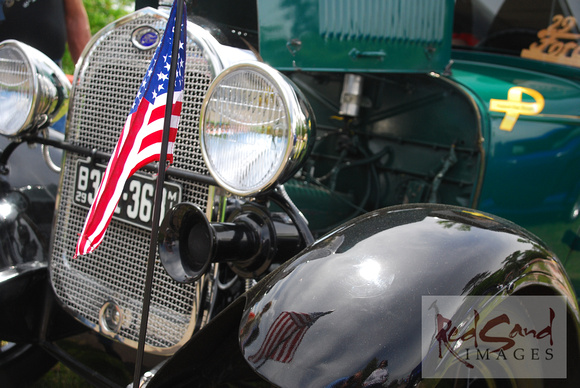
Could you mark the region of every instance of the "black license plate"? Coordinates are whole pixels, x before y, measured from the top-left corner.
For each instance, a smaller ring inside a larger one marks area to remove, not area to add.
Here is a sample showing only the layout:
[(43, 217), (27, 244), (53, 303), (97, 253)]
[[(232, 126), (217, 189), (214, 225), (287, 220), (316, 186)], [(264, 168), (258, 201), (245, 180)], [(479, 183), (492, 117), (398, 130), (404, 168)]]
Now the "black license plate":
[[(127, 180), (122, 196), (112, 217), (127, 223), (150, 230), (152, 223), (156, 178), (138, 173), (136, 173)], [(87, 161), (79, 160), (77, 164), (73, 201), (76, 205), (89, 208), (93, 202), (106, 168), (102, 165), (91, 164)], [(165, 181), (163, 191), (161, 221), (169, 209), (181, 202), (182, 191), (181, 186), (173, 182)]]

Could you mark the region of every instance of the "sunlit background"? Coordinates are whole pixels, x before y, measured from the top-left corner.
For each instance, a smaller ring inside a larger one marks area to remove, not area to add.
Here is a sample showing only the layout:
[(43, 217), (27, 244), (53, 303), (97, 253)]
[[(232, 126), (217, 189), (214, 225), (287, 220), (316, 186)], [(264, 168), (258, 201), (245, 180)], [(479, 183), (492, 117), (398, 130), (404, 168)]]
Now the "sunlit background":
[[(94, 34), (109, 23), (134, 10), (135, 1), (131, 0), (83, 0), (89, 19), (92, 34)], [(63, 68), (66, 74), (74, 74), (74, 64), (67, 49), (63, 61)]]

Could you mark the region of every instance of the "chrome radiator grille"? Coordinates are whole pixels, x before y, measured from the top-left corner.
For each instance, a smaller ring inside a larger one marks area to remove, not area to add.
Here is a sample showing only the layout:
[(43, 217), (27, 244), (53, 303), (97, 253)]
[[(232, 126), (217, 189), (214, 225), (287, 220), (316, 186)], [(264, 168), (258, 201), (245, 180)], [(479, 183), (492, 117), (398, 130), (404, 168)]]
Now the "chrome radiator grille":
[[(51, 251), (51, 280), (57, 296), (80, 321), (98, 331), (103, 331), (102, 321), (107, 305), (119, 313), (120, 328), (107, 334), (120, 341), (137, 347), (146, 264), (149, 253), (150, 231), (113, 219), (100, 246), (91, 254), (73, 260), (78, 235), (82, 229), (88, 209), (76, 205), (73, 198), (77, 160), (86, 158), (68, 151), (64, 159), (57, 216)], [(154, 51), (141, 51), (131, 43), (131, 35), (139, 26), (151, 26), (161, 33), (167, 20), (154, 10), (142, 10), (123, 20), (96, 38), (76, 74), (67, 130), (67, 140), (73, 144), (108, 153), (113, 151), (130, 108)], [(172, 353), (190, 336), (198, 320), (200, 305), (201, 285), (179, 285), (167, 275), (157, 258), (156, 262), (146, 350), (161, 353)], [(174, 151), (174, 167), (206, 175), (208, 174), (200, 152), (198, 138), (198, 118), (203, 96), (219, 65), (207, 58), (206, 52), (192, 34), (188, 32), (186, 83), (181, 119)], [(172, 179), (182, 186), (182, 201), (191, 202), (206, 210), (209, 194), (208, 186), (179, 179)]]

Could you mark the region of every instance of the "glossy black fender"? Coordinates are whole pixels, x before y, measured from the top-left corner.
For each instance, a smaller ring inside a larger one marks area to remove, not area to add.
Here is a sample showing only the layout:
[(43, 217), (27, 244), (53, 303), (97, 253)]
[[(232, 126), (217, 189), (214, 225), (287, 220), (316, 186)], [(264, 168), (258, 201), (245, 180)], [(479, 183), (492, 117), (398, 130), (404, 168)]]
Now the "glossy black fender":
[[(421, 380), (421, 298), (425, 295), (511, 295), (515, 294), (562, 295), (567, 296), (568, 312), (568, 379), (562, 383), (569, 386), (577, 381), (579, 313), (576, 298), (561, 264), (534, 236), (510, 222), (471, 210), (441, 205), (413, 205), (394, 207), (368, 213), (338, 228), (285, 264), (253, 288), (244, 296), (246, 304), (239, 327), (233, 322), (241, 310), (241, 301), (237, 302), (200, 332), (159, 373), (155, 380), (160, 385), (169, 381), (201, 381), (187, 372), (204, 371), (203, 365), (219, 360), (219, 353), (223, 356), (219, 375), (207, 379), (213, 383), (229, 381), (228, 372), (241, 367), (240, 356), (246, 359), (248, 365), (268, 382), (285, 387), (324, 387), (355, 375), (379, 360), (388, 360), (389, 374), (388, 384), (412, 386)], [(288, 312), (308, 314), (309, 328), (292, 344), (282, 341), (280, 346), (289, 348), (284, 357), (260, 354), (269, 331), (279, 323), (278, 318)], [(239, 348), (225, 340), (234, 336), (231, 330), (236, 330)], [(212, 361), (204, 361), (200, 354), (216, 354)], [(551, 387), (559, 381), (550, 380)], [(438, 383), (431, 380), (428, 385)]]
[[(15, 143), (0, 135), (0, 338), (2, 342), (0, 349), (0, 380), (2, 386), (25, 386), (47, 371), (56, 361), (38, 343), (48, 339), (60, 338), (80, 330), (77, 323), (59, 308), (49, 283), (47, 256), (52, 227), (55, 200), (60, 174), (50, 169), (43, 158), (41, 147), (22, 143)], [(60, 161), (61, 151), (52, 149), (50, 153), (54, 161)]]
[[(14, 142), (0, 135), (0, 316), (0, 338), (24, 341), (37, 339), (48, 289), (52, 295), (52, 289), (48, 282), (48, 251), (53, 225), (53, 215), (60, 174), (49, 168), (43, 156), (41, 146)], [(53, 161), (59, 163), (63, 153), (58, 149), (50, 148), (50, 155)], [(34, 336), (26, 339), (27, 330)], [(8, 334), (13, 332), (20, 333), (16, 335)]]
[[(2, 315), (0, 322), (0, 339), (15, 341), (36, 341), (39, 335), (45, 295), (48, 288), (47, 263), (48, 250), (59, 174), (49, 169), (44, 160), (39, 146), (29, 146), (25, 143), (13, 143), (5, 137), (0, 137), (1, 160), (0, 171), (0, 311)], [(60, 151), (53, 151), (53, 156), (60, 159)]]
[[(6, 138), (0, 135), (0, 269), (28, 262), (46, 261), (51, 233), (56, 196), (60, 175), (48, 167), (42, 155), (41, 147), (37, 145), (30, 146), (25, 143), (12, 142)], [(52, 158), (56, 161), (60, 161), (62, 151), (51, 149)]]

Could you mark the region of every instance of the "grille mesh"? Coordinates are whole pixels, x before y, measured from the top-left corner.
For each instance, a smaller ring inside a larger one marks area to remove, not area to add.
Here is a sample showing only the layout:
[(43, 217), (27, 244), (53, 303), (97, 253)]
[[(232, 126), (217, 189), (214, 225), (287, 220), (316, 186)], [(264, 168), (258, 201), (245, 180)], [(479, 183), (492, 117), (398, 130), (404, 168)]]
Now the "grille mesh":
[[(51, 278), (56, 294), (77, 318), (95, 330), (99, 330), (99, 311), (106, 302), (114, 302), (122, 312), (122, 326), (115, 338), (135, 347), (138, 340), (144, 282), (149, 249), (150, 231), (113, 219), (102, 243), (96, 251), (73, 261), (78, 235), (82, 229), (87, 210), (73, 203), (76, 163), (82, 156), (68, 152), (64, 159), (60, 196), (51, 253)], [(131, 34), (138, 27), (144, 25), (153, 27), (161, 33), (167, 20), (153, 12), (140, 12), (132, 19), (128, 19), (102, 35), (87, 54), (76, 78), (67, 131), (67, 140), (74, 144), (109, 153), (113, 151), (130, 108), (154, 50), (140, 51), (131, 44)], [(178, 284), (167, 275), (157, 257), (146, 345), (148, 350), (171, 353), (190, 334), (195, 326), (200, 293), (199, 286)], [(203, 97), (214, 75), (205, 53), (190, 34), (187, 47), (186, 84), (180, 125), (174, 151), (174, 167), (208, 175), (199, 147), (198, 134), (198, 119)], [(205, 211), (208, 199), (208, 186), (174, 178), (183, 187), (182, 201), (192, 202)]]

